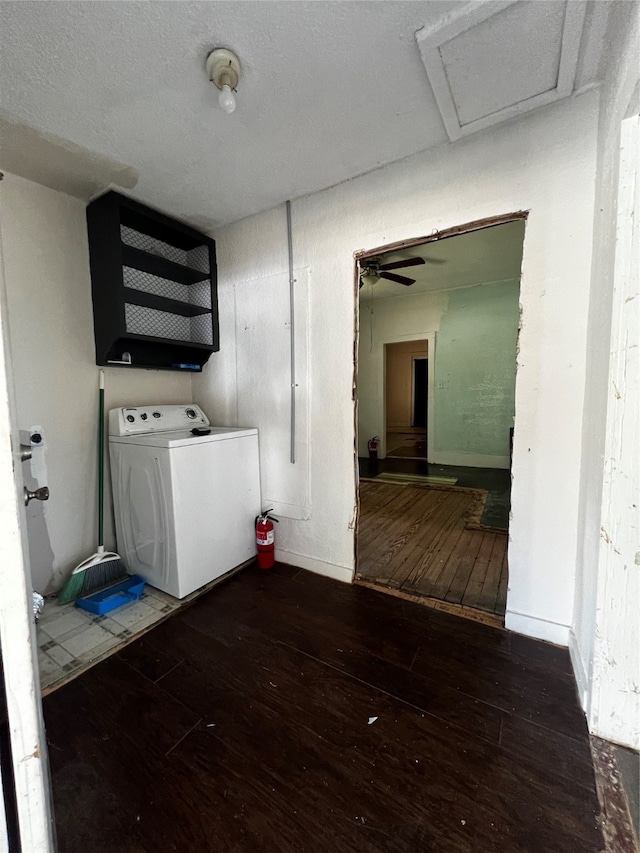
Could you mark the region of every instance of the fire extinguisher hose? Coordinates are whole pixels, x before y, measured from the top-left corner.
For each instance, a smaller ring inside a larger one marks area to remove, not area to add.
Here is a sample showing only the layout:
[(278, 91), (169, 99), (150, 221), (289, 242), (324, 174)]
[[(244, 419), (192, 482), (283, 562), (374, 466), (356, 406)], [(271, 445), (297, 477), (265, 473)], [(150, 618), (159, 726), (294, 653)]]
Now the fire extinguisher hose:
[(264, 523), (268, 520), (273, 521), (271, 522), (279, 523), (279, 519), (278, 519), (268, 514), (273, 511), (272, 508), (265, 511), (263, 510), (261, 515), (257, 516), (255, 519), (254, 526), (260, 523)]

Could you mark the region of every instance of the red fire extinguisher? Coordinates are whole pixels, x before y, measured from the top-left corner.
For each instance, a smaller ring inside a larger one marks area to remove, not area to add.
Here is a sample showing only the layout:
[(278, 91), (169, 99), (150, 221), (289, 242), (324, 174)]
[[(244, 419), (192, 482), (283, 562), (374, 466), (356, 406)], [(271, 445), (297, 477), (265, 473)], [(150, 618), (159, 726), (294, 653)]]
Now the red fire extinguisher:
[(262, 569), (268, 569), (273, 567), (275, 560), (275, 549), (274, 522), (278, 523), (278, 519), (268, 514), (272, 511), (268, 509), (255, 519), (258, 567)]
[(379, 437), (375, 436), (369, 440), (368, 444), (369, 458), (372, 460), (377, 460), (378, 456)]

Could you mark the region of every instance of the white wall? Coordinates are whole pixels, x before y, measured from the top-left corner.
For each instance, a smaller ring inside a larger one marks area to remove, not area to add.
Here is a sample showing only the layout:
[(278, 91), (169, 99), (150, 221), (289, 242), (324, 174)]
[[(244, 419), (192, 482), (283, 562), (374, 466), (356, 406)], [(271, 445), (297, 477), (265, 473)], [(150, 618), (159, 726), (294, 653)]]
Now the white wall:
[[(32, 501), (27, 511), (30, 558), (34, 588), (43, 591), (60, 586), (77, 563), (95, 550), (97, 531), (97, 397), (98, 369), (95, 364), (90, 276), (84, 202), (9, 174), (0, 182), (0, 233), (8, 303), (9, 331), (17, 405), (17, 419), (21, 432), (36, 424), (43, 427), (46, 438), (46, 482), (52, 495), (47, 503)], [(163, 403), (191, 401), (191, 377), (166, 371), (106, 368), (106, 408), (128, 404)], [(106, 545), (115, 547), (109, 499), (107, 495)], [(27, 476), (31, 467), (26, 463), (24, 471)]]
[[(349, 578), (354, 567), (354, 509), (356, 498), (354, 470), (353, 338), (355, 306), (354, 253), (474, 220), (520, 210), (531, 210), (525, 234), (521, 296), (523, 326), (519, 341), (513, 493), (507, 626), (565, 644), (573, 617), (581, 438), (594, 190), (598, 93), (591, 92), (505, 125), (397, 163), (292, 204), (295, 265), (309, 270), (311, 345), (307, 378), (310, 403), (310, 519), (289, 521), (277, 530), (282, 549), (294, 559), (305, 559), (316, 567)], [(222, 338), (231, 344), (244, 318), (235, 314), (235, 297), (249, 281), (286, 272), (287, 256), (284, 207), (224, 228), (218, 235)], [(237, 394), (234, 353), (225, 348), (194, 381), (195, 398), (231, 425), (236, 422)], [(275, 328), (266, 293), (262, 317), (266, 343)], [(272, 393), (271, 385), (260, 391), (260, 362), (255, 358), (256, 395)], [(288, 387), (287, 374), (278, 379)]]
[[(374, 436), (379, 436), (382, 445), (381, 458), (386, 455), (386, 436), (384, 402), (385, 398), (385, 374), (384, 351), (385, 343), (407, 340), (417, 340), (424, 339), (438, 330), (442, 316), (447, 309), (448, 299), (445, 291), (431, 293), (407, 294), (397, 298), (363, 301), (360, 306), (359, 322), (360, 326), (358, 356), (358, 455), (364, 457), (368, 455), (367, 441)], [(429, 388), (429, 403), (433, 395), (433, 388)], [(433, 362), (428, 366), (433, 373)], [(434, 359), (434, 352), (429, 356)]]
[[(632, 432), (638, 421), (638, 401), (633, 396), (634, 383), (638, 383), (637, 319), (632, 318), (637, 305), (637, 254), (618, 244), (617, 225), (630, 226), (630, 209), (622, 211), (622, 222), (618, 224), (618, 204), (621, 124), (639, 77), (638, 4), (614, 3), (604, 54), (606, 59), (599, 120), (591, 300), (588, 324), (587, 383), (585, 395), (579, 517), (578, 559), (572, 655), (581, 695), (593, 733), (640, 748), (640, 663), (638, 659), (638, 500), (638, 446)], [(631, 266), (625, 281), (624, 264), (635, 264), (636, 292), (631, 288)], [(638, 153), (631, 154), (638, 182)], [(626, 181), (633, 179), (633, 168), (627, 168)]]
[(426, 370), (428, 366), (429, 340), (423, 339), (391, 343), (386, 348), (385, 365), (385, 400), (387, 429), (405, 431), (415, 429), (422, 431), (426, 426), (426, 417), (424, 427), (418, 427), (414, 424), (416, 401), (420, 394), (420, 387), (416, 385), (418, 362), (425, 362), (425, 393), (427, 389), (428, 377)]
[(509, 431), (513, 424), (519, 282), (511, 280), (442, 291), (403, 295), (393, 298), (362, 301), (360, 308), (360, 332), (358, 354), (358, 448), (359, 456), (367, 456), (367, 439), (379, 435), (385, 452), (385, 343), (430, 336), (434, 343), (430, 364), (429, 415), (429, 461), (436, 464), (509, 469)]

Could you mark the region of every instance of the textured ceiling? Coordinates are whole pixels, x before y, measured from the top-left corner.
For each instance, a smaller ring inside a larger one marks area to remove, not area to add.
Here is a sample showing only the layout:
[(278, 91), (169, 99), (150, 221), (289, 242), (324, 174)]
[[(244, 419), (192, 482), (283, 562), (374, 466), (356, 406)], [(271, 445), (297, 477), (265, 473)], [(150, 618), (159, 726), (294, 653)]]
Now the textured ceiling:
[[(209, 229), (336, 183), (446, 141), (447, 136), (415, 42), (415, 32), (424, 26), (433, 26), (464, 3), (411, 0), (367, 2), (278, 2), (271, 0), (252, 2), (39, 2), (0, 2), (0, 106), (14, 119), (46, 134), (48, 139), (60, 137), (141, 177), (131, 195)], [(207, 53), (218, 45), (237, 51), (245, 74), (238, 88), (237, 112), (229, 117), (218, 108), (214, 90), (203, 69)], [(596, 74), (599, 44), (586, 27), (581, 60), (582, 84)], [(520, 35), (524, 47), (529, 34)]]
[[(489, 282), (513, 281), (520, 278), (525, 222), (520, 220), (459, 235), (381, 256), (384, 264), (412, 257), (420, 257), (428, 261), (425, 265), (398, 269), (393, 272), (416, 280), (413, 285), (407, 286), (381, 279), (373, 283), (366, 283), (360, 290), (360, 302), (409, 296), (421, 293), (446, 290)], [(441, 263), (428, 263), (429, 259), (435, 259)]]

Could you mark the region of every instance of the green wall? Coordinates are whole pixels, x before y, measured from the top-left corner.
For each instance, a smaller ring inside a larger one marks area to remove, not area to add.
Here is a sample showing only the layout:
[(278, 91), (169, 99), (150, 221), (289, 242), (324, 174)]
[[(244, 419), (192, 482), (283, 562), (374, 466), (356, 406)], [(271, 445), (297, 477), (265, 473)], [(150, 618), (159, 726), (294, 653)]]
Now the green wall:
[(509, 455), (509, 430), (512, 425), (514, 412), (517, 331), (519, 320), (519, 281), (512, 281), (450, 291), (447, 311), (443, 315), (436, 340), (434, 407), (434, 451), (461, 452), (501, 456)]

